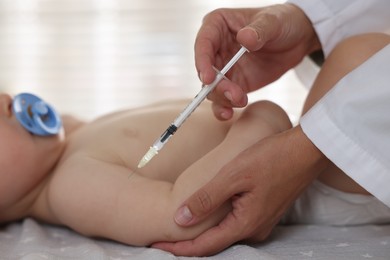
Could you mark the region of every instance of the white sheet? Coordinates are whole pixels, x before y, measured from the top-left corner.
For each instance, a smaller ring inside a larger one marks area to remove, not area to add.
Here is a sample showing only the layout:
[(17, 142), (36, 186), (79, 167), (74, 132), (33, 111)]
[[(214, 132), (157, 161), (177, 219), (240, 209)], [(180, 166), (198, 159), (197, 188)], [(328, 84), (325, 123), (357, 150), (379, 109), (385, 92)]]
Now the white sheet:
[[(225, 260), (290, 259), (390, 259), (390, 225), (373, 225), (350, 227), (338, 227), (302, 225), (300, 226), (280, 226), (276, 228), (273, 234), (267, 242), (251, 246), (243, 245), (236, 245), (231, 247), (219, 254), (206, 259)], [(176, 257), (169, 253), (154, 249), (128, 246), (110, 241), (93, 239), (84, 237), (66, 228), (40, 224), (31, 219), (27, 219), (22, 222), (10, 224), (0, 228), (0, 259), (20, 259), (29, 260), (52, 259), (108, 259), (112, 260), (119, 259), (156, 259), (160, 260), (189, 259), (186, 257)]]

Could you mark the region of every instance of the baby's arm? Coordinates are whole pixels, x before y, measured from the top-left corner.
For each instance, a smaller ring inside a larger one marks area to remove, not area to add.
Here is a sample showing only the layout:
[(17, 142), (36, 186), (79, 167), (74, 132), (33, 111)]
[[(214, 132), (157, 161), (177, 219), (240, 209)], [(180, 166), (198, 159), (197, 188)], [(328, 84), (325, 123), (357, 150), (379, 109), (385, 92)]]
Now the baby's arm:
[[(143, 246), (159, 241), (174, 241), (192, 238), (208, 227), (213, 226), (222, 214), (216, 215), (205, 222), (192, 228), (183, 229), (177, 226), (173, 219), (174, 212), (185, 199), (181, 191), (173, 192), (173, 184), (168, 182), (144, 177), (136, 173), (129, 176), (131, 170), (124, 167), (88, 157), (75, 156), (67, 161), (62, 167), (67, 169), (57, 173), (50, 182), (43, 197), (47, 197), (47, 204), (42, 198), (36, 207), (35, 217), (47, 222), (67, 226), (84, 235), (108, 238), (128, 244)], [(198, 187), (195, 182), (191, 186)], [(78, 161), (82, 159), (82, 165)]]
[(44, 220), (67, 226), (85, 235), (108, 238), (132, 245), (146, 245), (165, 237), (164, 231), (173, 229), (175, 225), (172, 219), (173, 206), (171, 200), (172, 183), (156, 180), (144, 177), (136, 173), (131, 174), (131, 170), (121, 166), (85, 156), (77, 155), (67, 161), (66, 165), (61, 166), (66, 170), (55, 175), (50, 183), (47, 190), (48, 205), (50, 209), (49, 219)]

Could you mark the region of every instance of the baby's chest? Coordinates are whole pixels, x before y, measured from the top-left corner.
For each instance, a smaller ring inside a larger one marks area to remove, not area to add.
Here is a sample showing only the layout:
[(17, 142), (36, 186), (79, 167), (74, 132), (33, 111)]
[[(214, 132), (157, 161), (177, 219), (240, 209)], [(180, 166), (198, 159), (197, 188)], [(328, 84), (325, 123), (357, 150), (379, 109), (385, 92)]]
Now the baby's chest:
[(120, 124), (111, 124), (110, 127), (96, 127), (87, 128), (73, 137), (70, 142), (69, 153), (75, 153), (80, 151), (84, 153), (88, 154), (101, 160), (110, 162), (128, 167), (136, 167), (143, 154), (148, 148), (147, 143), (152, 142), (152, 136), (155, 137), (152, 133), (148, 134), (142, 131), (137, 127)]

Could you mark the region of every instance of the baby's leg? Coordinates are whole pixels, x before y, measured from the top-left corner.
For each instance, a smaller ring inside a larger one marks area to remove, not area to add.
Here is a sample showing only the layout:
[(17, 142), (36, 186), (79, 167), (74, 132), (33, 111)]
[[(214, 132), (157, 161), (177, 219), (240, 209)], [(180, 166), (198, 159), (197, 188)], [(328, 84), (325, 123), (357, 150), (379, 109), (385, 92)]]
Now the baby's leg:
[[(226, 138), (214, 149), (205, 156), (188, 168), (178, 179), (175, 183), (173, 188), (174, 210), (186, 199), (196, 191), (211, 180), (219, 171), (219, 170), (241, 152), (265, 137), (284, 131), (292, 127), (287, 115), (281, 108), (273, 103), (265, 101), (261, 101), (253, 104), (247, 107), (241, 116), (232, 126), (227, 134)], [(189, 235), (183, 232), (180, 228), (178, 233), (172, 236), (177, 238), (188, 239), (195, 237), (194, 235), (201, 232), (220, 221), (230, 209), (230, 204), (225, 204), (218, 210), (207, 220), (195, 226), (196, 232)]]
[[(170, 195), (171, 199), (167, 208), (167, 223), (172, 223), (174, 214), (177, 209), (187, 198), (213, 178), (221, 168), (241, 152), (253, 144), (267, 136), (284, 131), (292, 126), (287, 115), (280, 107), (271, 102), (263, 101), (249, 105), (229, 130), (224, 140), (212, 150), (185, 170), (178, 178), (174, 184)], [(174, 223), (166, 228), (163, 232), (166, 237), (161, 237), (154, 241), (172, 241), (192, 239), (212, 226), (217, 224), (227, 214), (230, 209), (230, 204), (225, 204), (207, 219), (199, 224), (189, 228), (181, 228)]]
[[(319, 74), (308, 96), (304, 106), (303, 115), (343, 77), (364, 62), (381, 49), (390, 43), (390, 36), (383, 34), (367, 34), (350, 38), (339, 44), (329, 56)], [(351, 179), (332, 163), (324, 172), (319, 175), (319, 180), (331, 187), (347, 192), (367, 194), (369, 193)]]

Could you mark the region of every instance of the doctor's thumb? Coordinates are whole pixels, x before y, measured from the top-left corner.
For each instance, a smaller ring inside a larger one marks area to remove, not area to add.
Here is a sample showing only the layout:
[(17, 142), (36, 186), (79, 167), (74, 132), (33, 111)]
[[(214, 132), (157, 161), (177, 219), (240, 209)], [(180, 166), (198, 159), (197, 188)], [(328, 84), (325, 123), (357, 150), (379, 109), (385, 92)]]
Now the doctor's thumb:
[(237, 40), (240, 44), (244, 46), (250, 51), (257, 51), (260, 49), (268, 42), (275, 39), (280, 33), (280, 23), (276, 16), (267, 14), (259, 14), (256, 20), (251, 23), (238, 31), (237, 36)]
[(181, 226), (191, 226), (197, 224), (208, 216), (223, 203), (219, 202), (220, 198), (213, 197), (213, 195), (218, 194), (214, 191), (209, 193), (210, 189), (207, 189), (207, 185), (196, 192), (188, 199), (183, 203), (181, 207), (177, 210), (174, 216), (174, 219), (177, 224)]

